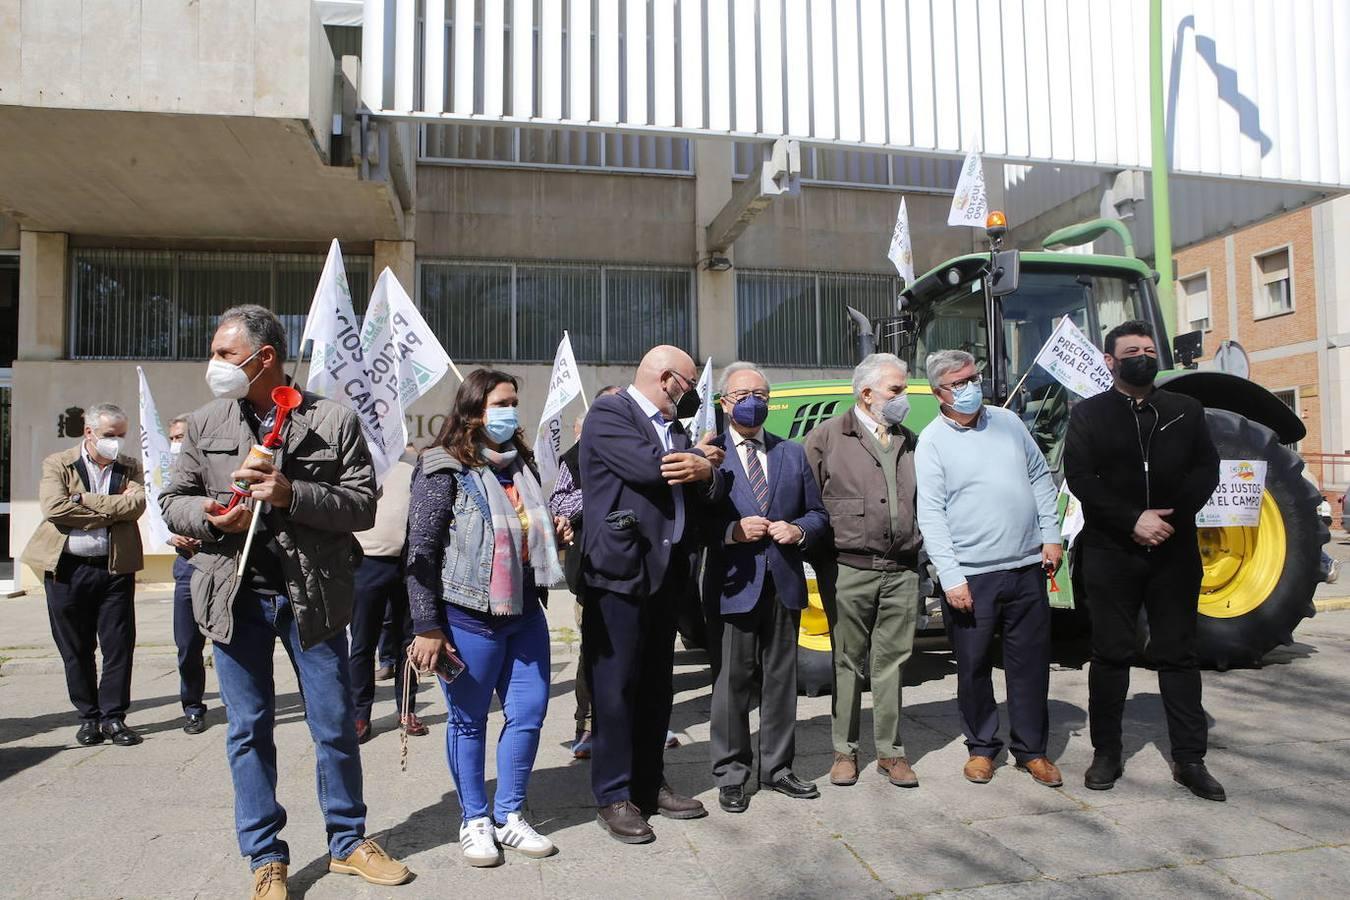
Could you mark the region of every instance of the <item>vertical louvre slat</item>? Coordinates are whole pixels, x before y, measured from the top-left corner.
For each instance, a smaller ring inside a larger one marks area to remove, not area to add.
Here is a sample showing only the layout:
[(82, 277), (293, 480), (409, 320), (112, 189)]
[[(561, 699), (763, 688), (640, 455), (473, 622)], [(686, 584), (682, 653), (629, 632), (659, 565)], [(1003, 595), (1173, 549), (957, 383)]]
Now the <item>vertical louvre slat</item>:
[(474, 111), (475, 85), (475, 0), (455, 0), (453, 24), (453, 90), (452, 111), (457, 115), (470, 116)]
[[(981, 69), (985, 62), (986, 52), (979, 40), (980, 32), (978, 25), (980, 18), (976, 0), (958, 0), (954, 8), (956, 33), (955, 54), (952, 59), (955, 65), (959, 100), (957, 123), (959, 139), (964, 148), (978, 137), (983, 144), (982, 97)], [(985, 9), (985, 18), (997, 18), (996, 5)], [(995, 137), (1000, 143), (1002, 137)]]
[(512, 76), (512, 95), (511, 116), (518, 119), (535, 118), (534, 101), (535, 71), (534, 10), (534, 0), (515, 0), (512, 10), (511, 41)]
[(888, 142), (894, 145), (908, 145), (911, 133), (909, 72), (910, 54), (907, 11), (904, 2), (887, 3), (884, 9), (886, 46), (888, 50), (887, 68)]
[(415, 54), (416, 4), (415, 0), (397, 0), (395, 17), (394, 96), (395, 108), (400, 111), (412, 111), (414, 104), (414, 92), (416, 67), (415, 62)]
[(707, 0), (707, 51), (708, 61), (706, 82), (709, 100), (709, 128), (714, 132), (731, 130), (731, 98), (732, 82), (728, 0)]
[(810, 134), (811, 88), (811, 75), (809, 63), (809, 5), (801, 2), (788, 2), (785, 7), (785, 25), (787, 64), (788, 129), (793, 135)]
[(837, 135), (835, 97), (835, 50), (833, 5), (832, 0), (811, 0), (810, 35), (814, 109), (812, 129), (815, 136), (824, 139), (834, 139)]
[(910, 100), (912, 108), (912, 140), (915, 147), (932, 148), (938, 146), (935, 124), (933, 53), (933, 35), (929, 0), (909, 0), (908, 5), (910, 68)]
[(1003, 154), (1008, 150), (1004, 85), (1005, 74), (1003, 48), (1003, 7), (997, 6), (983, 10), (980, 19), (979, 60), (982, 122), (981, 126), (984, 148), (988, 153)]
[(934, 97), (933, 112), (937, 147), (964, 147), (969, 139), (961, 134), (960, 121), (961, 105), (966, 98), (959, 96), (957, 57), (958, 52), (956, 23), (953, 6), (949, 3), (933, 3), (931, 14), (931, 69)]
[(544, 2), (542, 6), (540, 37), (540, 61), (541, 117), (548, 120), (560, 120), (563, 114), (562, 89), (565, 74), (563, 70), (563, 2)]
[(675, 0), (653, 0), (652, 36), (653, 42), (652, 64), (654, 105), (652, 123), (657, 126), (670, 127), (676, 125), (676, 77), (677, 73), (675, 49)]
[(504, 98), (506, 79), (504, 42), (505, 38), (505, 0), (484, 4), (483, 35), (483, 66), (482, 79), (483, 115), (490, 117), (501, 117), (504, 112)]
[(734, 52), (732, 62), (734, 70), (735, 130), (744, 133), (757, 133), (759, 129), (759, 119), (756, 56), (756, 0), (733, 0)]
[[(886, 68), (884, 42), (884, 30), (881, 0), (862, 0), (859, 19), (859, 30), (861, 41), (863, 108), (862, 136), (865, 143), (884, 144), (887, 138)], [(896, 47), (897, 60), (904, 60), (901, 48)]]
[(704, 128), (707, 124), (704, 109), (704, 90), (703, 73), (704, 69), (702, 0), (681, 0), (679, 8), (681, 35), (680, 46), (681, 68), (681, 93), (680, 126), (686, 128)]
[(600, 0), (597, 15), (598, 48), (597, 71), (599, 105), (598, 120), (604, 122), (617, 122), (621, 120), (620, 107), (621, 89), (623, 81), (620, 53), (620, 31), (619, 0)]
[(837, 59), (836, 63), (838, 92), (839, 139), (847, 141), (860, 141), (862, 136), (860, 99), (859, 46), (857, 0), (838, 0), (835, 5), (835, 36)]
[(627, 0), (625, 28), (625, 70), (624, 81), (626, 101), (625, 121), (631, 124), (645, 125), (649, 123), (647, 65), (648, 61), (647, 46), (647, 0)]
[(783, 68), (782, 47), (783, 37), (782, 8), (779, 0), (762, 0), (760, 7), (760, 94), (762, 129), (765, 134), (776, 135), (784, 133), (783, 92)]
[(577, 121), (585, 121), (591, 119), (591, 11), (590, 0), (570, 0), (568, 26), (569, 82), (568, 98), (569, 102), (568, 117)]
[(384, 18), (385, 0), (364, 0), (363, 13), (361, 98), (364, 105), (373, 110), (385, 108), (384, 93), (385, 76), (384, 43), (386, 32)]
[(445, 112), (446, 41), (445, 0), (429, 0), (426, 4), (423, 39), (424, 53), (424, 76), (422, 110), (438, 114)]
[[(1046, 34), (1045, 0), (1024, 0), (1023, 14), (1025, 42), (1026, 78), (1026, 97), (1047, 97), (1049, 89), (1049, 67)], [(1052, 112), (1050, 104), (1042, 102), (1027, 102), (1029, 154), (1032, 158), (1046, 159), (1051, 157), (1051, 140), (1050, 131)], [(1068, 112), (1062, 109), (1056, 112), (1062, 115)], [(1146, 137), (1141, 143), (1147, 147)], [(1056, 54), (1063, 48), (1056, 48)]]

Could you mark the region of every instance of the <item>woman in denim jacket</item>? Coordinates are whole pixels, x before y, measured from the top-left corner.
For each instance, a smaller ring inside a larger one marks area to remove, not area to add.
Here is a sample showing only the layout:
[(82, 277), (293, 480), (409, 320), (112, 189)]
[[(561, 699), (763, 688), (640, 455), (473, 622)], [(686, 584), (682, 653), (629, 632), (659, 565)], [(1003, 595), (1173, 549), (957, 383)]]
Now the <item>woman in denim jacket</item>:
[[(423, 452), (412, 477), (408, 533), (407, 585), (415, 633), (408, 655), (423, 672), (431, 669), (443, 649), (459, 655), (466, 670), (450, 684), (440, 682), (448, 704), (447, 757), (463, 810), (459, 841), (466, 861), (475, 867), (499, 864), (502, 846), (539, 858), (556, 852), (551, 841), (534, 830), (521, 813), (547, 707), (550, 670), (549, 636), (542, 605), (548, 586), (561, 578), (556, 542), (569, 543), (573, 537), (567, 519), (551, 517), (518, 422), (517, 380), (504, 372), (480, 369), (472, 372), (458, 389), (452, 409), (435, 445)], [(486, 725), (493, 693), (499, 696), (506, 720), (497, 749), (497, 790), (491, 816), (485, 787)]]

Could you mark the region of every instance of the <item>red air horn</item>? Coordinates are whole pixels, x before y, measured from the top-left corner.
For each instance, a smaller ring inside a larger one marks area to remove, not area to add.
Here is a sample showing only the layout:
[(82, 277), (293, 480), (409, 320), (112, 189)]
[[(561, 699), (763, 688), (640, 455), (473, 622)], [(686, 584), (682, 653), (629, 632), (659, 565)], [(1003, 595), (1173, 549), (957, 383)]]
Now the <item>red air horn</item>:
[[(272, 429), (263, 439), (262, 444), (253, 446), (245, 460), (245, 466), (254, 461), (274, 462), (275, 449), (282, 445), (281, 432), (289, 413), (298, 407), (303, 400), (301, 392), (292, 387), (284, 385), (274, 389), (271, 395), (274, 406), (274, 423)], [(243, 551), (240, 558), (237, 576), (243, 577), (261, 510), (256, 510), (250, 521)], [(231, 501), (231, 506), (235, 505), (241, 497), (251, 495), (251, 485), (245, 481), (236, 481), (233, 486), (235, 494)]]

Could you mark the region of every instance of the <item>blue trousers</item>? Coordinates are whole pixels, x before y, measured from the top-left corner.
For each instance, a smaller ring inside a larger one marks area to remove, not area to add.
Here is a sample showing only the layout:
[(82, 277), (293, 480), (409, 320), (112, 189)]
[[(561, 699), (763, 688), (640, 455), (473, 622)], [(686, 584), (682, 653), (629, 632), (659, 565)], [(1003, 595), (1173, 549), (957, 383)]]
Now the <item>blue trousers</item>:
[(1038, 565), (970, 576), (967, 583), (974, 603), (972, 612), (956, 612), (943, 600), (944, 619), (957, 661), (958, 679), (958, 704), (969, 754), (994, 758), (1004, 745), (998, 736), (999, 719), (992, 681), (995, 632), (1002, 631), (1011, 753), (1018, 764), (1046, 754), (1049, 721), (1048, 698), (1051, 634), (1050, 610), (1043, 571)]
[(546, 617), (541, 613), (502, 627), (489, 636), (451, 626), (450, 638), (467, 669), (449, 686), (439, 679), (449, 711), (446, 739), (448, 763), (457, 789), (465, 821), (489, 815), (485, 781), (486, 727), (493, 693), (499, 696), (506, 721), (497, 746), (497, 787), (493, 810), (495, 821), (503, 825), (508, 814), (522, 810), (548, 704), (550, 665), (550, 649)]
[(233, 607), (233, 631), (230, 643), (213, 642), (215, 666), (228, 721), (226, 748), (235, 794), (236, 829), (242, 855), (250, 859), (253, 870), (273, 861), (289, 863), (289, 849), (279, 835), (286, 824), (286, 812), (276, 799), (278, 767), (274, 735), (276, 698), (272, 655), (279, 637), (297, 673), (316, 756), (317, 793), (328, 836), (331, 856), (345, 859), (364, 838), (366, 808), (362, 798), (362, 772), (351, 697), (346, 636), (342, 634), (302, 651), (294, 613), (286, 596), (264, 596), (242, 589)]
[[(374, 673), (377, 649), (385, 619), (392, 614), (395, 654), (393, 665), (395, 674), (394, 697), (397, 711), (401, 716), (406, 649), (413, 636), (407, 596), (400, 557), (365, 556), (354, 572), (355, 597), (350, 632), (350, 663), (355, 719), (371, 721), (375, 689)], [(410, 700), (416, 700), (417, 682), (410, 684)]]
[(193, 567), (184, 557), (180, 556), (174, 560), (173, 573), (175, 582), (173, 620), (174, 636), (177, 652), (177, 661), (180, 678), (180, 700), (185, 715), (205, 715), (204, 695), (206, 680), (203, 658), (205, 638), (196, 624), (193, 611), (190, 584)]

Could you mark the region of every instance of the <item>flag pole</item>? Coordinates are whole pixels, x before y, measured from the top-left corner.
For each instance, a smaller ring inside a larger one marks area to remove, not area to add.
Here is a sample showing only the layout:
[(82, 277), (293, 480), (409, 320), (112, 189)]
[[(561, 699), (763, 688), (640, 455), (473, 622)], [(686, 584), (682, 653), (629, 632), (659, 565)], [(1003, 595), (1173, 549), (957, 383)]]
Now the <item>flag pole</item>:
[(297, 383), (298, 369), (302, 359), (303, 359), (306, 346), (308, 346), (312, 349), (313, 339), (302, 338), (300, 349), (292, 365), (291, 380), (293, 383)]

